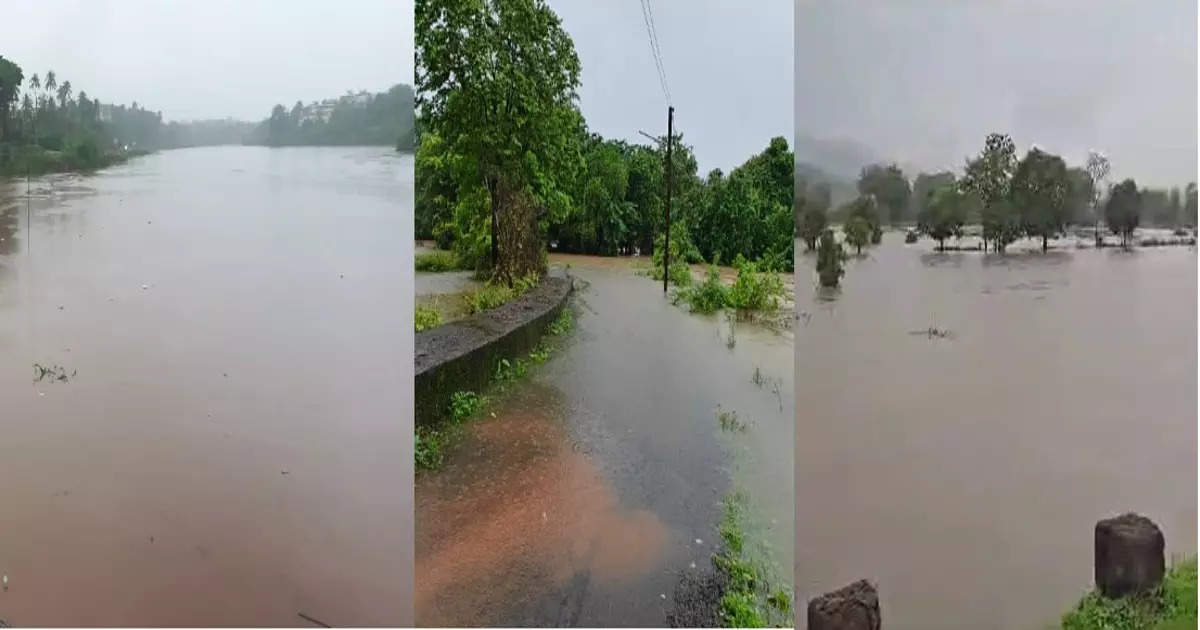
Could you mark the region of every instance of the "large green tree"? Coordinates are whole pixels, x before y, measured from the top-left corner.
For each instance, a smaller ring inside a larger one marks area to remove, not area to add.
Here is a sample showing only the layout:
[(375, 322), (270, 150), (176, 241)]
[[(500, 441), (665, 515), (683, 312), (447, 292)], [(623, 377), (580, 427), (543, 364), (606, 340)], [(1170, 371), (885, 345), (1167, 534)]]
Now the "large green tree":
[(988, 242), (995, 242), (997, 251), (1003, 251), (1006, 245), (1016, 239), (1011, 228), (1020, 221), (1012, 215), (1013, 207), (1008, 203), (1012, 177), (1016, 170), (1017, 162), (1015, 144), (1007, 134), (992, 133), (987, 136), (984, 148), (976, 158), (967, 161), (959, 186), (965, 191), (973, 193), (982, 204), (982, 222), (984, 245), (986, 251)]
[[(582, 164), (579, 145), (581, 120), (576, 104), (581, 69), (572, 41), (557, 16), (543, 0), (417, 0), (415, 10), (417, 99), (422, 119), (463, 160), (456, 172), (460, 201), (489, 214), (492, 273), (511, 283), (514, 276), (536, 270), (539, 264), (530, 251), (542, 242), (535, 219), (548, 215), (555, 218), (569, 211), (569, 191)], [(502, 230), (520, 241), (500, 243), (501, 221), (509, 210), (502, 202), (514, 199), (514, 208), (533, 207), (534, 225), (527, 225), (528, 213), (523, 213), (513, 230)], [(482, 207), (466, 200), (483, 199)]]
[(966, 220), (966, 216), (969, 193), (961, 192), (954, 183), (950, 182), (931, 192), (927, 203), (918, 218), (918, 230), (939, 242), (938, 250), (945, 250), (945, 238), (958, 237), (962, 235), (962, 227)]
[(1133, 179), (1127, 179), (1113, 187), (1105, 208), (1105, 220), (1110, 230), (1115, 234), (1120, 234), (1123, 247), (1128, 247), (1134, 231), (1138, 226), (1141, 217), (1142, 203), (1141, 193)]
[(23, 80), (23, 75), (20, 66), (0, 56), (0, 141), (9, 141), (9, 122), (13, 104), (17, 102), (21, 84)]
[(1042, 238), (1042, 251), (1047, 251), (1049, 238), (1057, 236), (1063, 232), (1069, 220), (1068, 201), (1070, 194), (1070, 182), (1065, 163), (1059, 156), (1047, 153), (1035, 147), (1030, 149), (1018, 165), (1011, 182), (1011, 198), (1020, 215), (1023, 231), (1030, 236)]

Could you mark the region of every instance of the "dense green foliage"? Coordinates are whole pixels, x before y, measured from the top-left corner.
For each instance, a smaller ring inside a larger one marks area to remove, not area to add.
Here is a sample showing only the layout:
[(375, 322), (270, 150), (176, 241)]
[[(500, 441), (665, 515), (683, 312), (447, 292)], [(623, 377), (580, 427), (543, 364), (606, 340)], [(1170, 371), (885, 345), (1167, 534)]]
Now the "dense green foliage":
[(961, 192), (952, 180), (943, 184), (940, 188), (930, 191), (928, 199), (922, 203), (923, 207), (918, 216), (918, 230), (939, 242), (939, 248), (944, 249), (946, 238), (962, 236), (962, 227), (966, 220), (968, 208), (972, 198), (968, 193)]
[[(653, 254), (661, 265), (662, 234), (666, 231), (665, 137), (649, 146), (605, 138), (589, 132), (575, 102), (581, 68), (570, 38), (544, 0), (422, 0), (417, 3), (417, 82), (420, 113), (416, 168), (416, 235), (455, 250), (463, 264), (509, 281), (543, 265), (547, 246), (559, 251), (606, 255)], [(671, 248), (680, 243), (671, 260), (764, 259), (790, 270), (793, 256), (793, 156), (784, 138), (774, 138), (765, 149), (727, 174), (715, 169), (701, 180), (692, 148), (677, 131), (672, 140)], [(669, 274), (681, 284), (686, 282), (683, 267), (674, 267)]]
[(1111, 231), (1121, 236), (1122, 246), (1128, 246), (1129, 241), (1140, 220), (1142, 208), (1142, 192), (1138, 190), (1135, 182), (1131, 179), (1127, 179), (1113, 187), (1105, 207), (1105, 221)]
[(256, 125), (245, 138), (245, 143), (275, 146), (309, 145), (395, 145), (398, 150), (413, 150), (415, 131), (414, 96), (412, 86), (397, 84), (385, 92), (374, 94), (362, 91), (307, 104), (297, 101), (290, 109), (280, 104), (275, 105), (269, 117)]
[(1061, 626), (1064, 630), (1177, 630), (1197, 628), (1197, 561), (1194, 557), (1169, 569), (1160, 586), (1150, 593), (1117, 599), (1109, 599), (1094, 591), (1083, 598), (1074, 609), (1063, 615)]

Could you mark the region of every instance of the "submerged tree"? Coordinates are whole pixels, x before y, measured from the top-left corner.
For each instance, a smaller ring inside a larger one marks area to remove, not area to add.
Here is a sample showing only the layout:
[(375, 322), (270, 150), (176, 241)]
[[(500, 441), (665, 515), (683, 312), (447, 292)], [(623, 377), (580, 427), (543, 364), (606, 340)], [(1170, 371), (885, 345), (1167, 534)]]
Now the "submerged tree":
[(825, 212), (818, 206), (811, 204), (811, 202), (806, 202), (798, 230), (799, 237), (804, 240), (809, 251), (816, 249), (817, 241), (826, 227), (827, 219)]
[(843, 262), (845, 255), (842, 245), (837, 240), (833, 230), (827, 228), (821, 234), (818, 246), (818, 258), (816, 266), (821, 286), (832, 287), (837, 286), (844, 273)]
[(844, 227), (845, 238), (847, 243), (856, 249), (856, 254), (861, 255), (862, 248), (870, 242), (871, 232), (871, 227), (863, 217), (859, 216), (854, 216), (848, 221)]
[(862, 218), (870, 228), (870, 243), (875, 244), (881, 243), (882, 233), (881, 219), (878, 205), (874, 196), (869, 194), (861, 196), (849, 203), (846, 209), (846, 215), (847, 221), (856, 217)]
[(1017, 221), (1011, 215), (1014, 209), (1007, 202), (1009, 198), (1011, 182), (1017, 163), (1015, 144), (1007, 134), (991, 133), (985, 139), (985, 147), (977, 157), (967, 162), (960, 185), (963, 190), (974, 194), (982, 204), (981, 216), (985, 251), (989, 241), (998, 242), (998, 252), (1017, 237), (1012, 237), (1011, 228)]
[(1127, 179), (1113, 187), (1105, 209), (1105, 219), (1110, 231), (1121, 236), (1122, 247), (1128, 247), (1132, 236), (1139, 223), (1141, 212), (1142, 198), (1134, 179)]
[(928, 235), (939, 243), (938, 250), (945, 250), (945, 239), (952, 237), (960, 237), (962, 233), (962, 227), (966, 219), (967, 200), (968, 194), (961, 191), (952, 183), (931, 193), (929, 202), (918, 218), (918, 230)]
[(1091, 179), (1091, 203), (1094, 221), (1094, 234), (1096, 246), (1100, 247), (1103, 243), (1100, 228), (1101, 211), (1100, 202), (1104, 190), (1104, 186), (1110, 170), (1109, 160), (1102, 154), (1096, 151), (1089, 151), (1085, 169)]
[(1057, 236), (1064, 231), (1069, 218), (1067, 214), (1070, 191), (1070, 183), (1065, 163), (1059, 156), (1050, 154), (1037, 148), (1031, 148), (1019, 163), (1012, 179), (1010, 193), (1012, 200), (1020, 215), (1022, 229), (1026, 235), (1042, 238), (1042, 252), (1048, 250), (1048, 238)]

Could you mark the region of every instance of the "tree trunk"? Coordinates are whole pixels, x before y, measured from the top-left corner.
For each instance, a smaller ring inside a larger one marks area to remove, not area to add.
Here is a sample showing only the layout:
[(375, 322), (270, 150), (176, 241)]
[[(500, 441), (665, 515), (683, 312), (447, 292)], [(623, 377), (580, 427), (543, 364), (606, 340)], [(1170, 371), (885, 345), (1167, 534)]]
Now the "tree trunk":
[(491, 262), (494, 270), (499, 264), (498, 239), (498, 212), (497, 181), (493, 179), (488, 182), (487, 186), (489, 191), (491, 210)]
[(1042, 249), (1043, 253), (1046, 253), (1048, 248), (1048, 239), (1046, 235), (1042, 235)]

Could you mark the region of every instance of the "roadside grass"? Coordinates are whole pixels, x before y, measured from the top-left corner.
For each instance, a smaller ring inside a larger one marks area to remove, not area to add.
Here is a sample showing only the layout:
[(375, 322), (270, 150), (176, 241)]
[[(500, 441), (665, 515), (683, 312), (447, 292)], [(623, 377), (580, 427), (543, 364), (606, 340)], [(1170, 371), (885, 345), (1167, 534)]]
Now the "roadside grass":
[(747, 548), (749, 543), (745, 529), (747, 505), (747, 498), (742, 492), (735, 492), (726, 496), (723, 502), (722, 519), (718, 527), (723, 546), (712, 558), (713, 565), (724, 577), (725, 589), (718, 604), (718, 615), (724, 627), (749, 628), (794, 626), (790, 589), (773, 587), (769, 570), (760, 562), (752, 558)]
[(454, 252), (441, 250), (422, 252), (415, 254), (415, 270), (419, 272), (441, 272), (461, 270), (465, 269), (460, 263), (458, 257)]
[(443, 421), (434, 427), (416, 427), (414, 439), (414, 463), (416, 470), (434, 471), (440, 469), (450, 448), (462, 437), (465, 424), (490, 412), (496, 402), (503, 399), (511, 390), (512, 386), (531, 374), (534, 367), (546, 362), (557, 348), (563, 336), (573, 328), (573, 313), (569, 305), (564, 307), (548, 328), (542, 339), (526, 357), (504, 358), (495, 363), (490, 381), (484, 393), (461, 391), (453, 393)]
[(415, 332), (421, 332), (441, 325), (442, 321), (440, 310), (435, 302), (431, 304), (418, 304), (415, 308), (414, 318), (415, 328)]
[(1197, 558), (1193, 556), (1173, 565), (1167, 572), (1161, 585), (1150, 593), (1117, 599), (1107, 599), (1094, 590), (1084, 596), (1076, 607), (1063, 616), (1061, 626), (1063, 630), (1171, 630), (1192, 629), (1197, 627)]
[(467, 314), (474, 314), (499, 307), (508, 302), (536, 287), (540, 279), (536, 273), (532, 273), (516, 279), (512, 287), (499, 283), (491, 282), (477, 290), (464, 295)]

